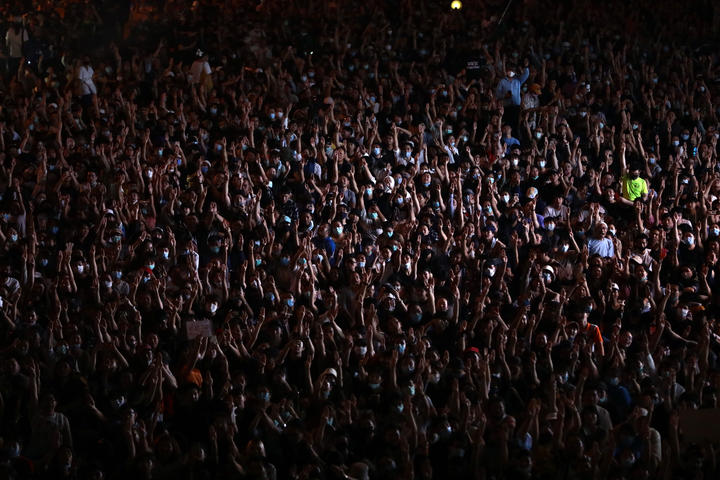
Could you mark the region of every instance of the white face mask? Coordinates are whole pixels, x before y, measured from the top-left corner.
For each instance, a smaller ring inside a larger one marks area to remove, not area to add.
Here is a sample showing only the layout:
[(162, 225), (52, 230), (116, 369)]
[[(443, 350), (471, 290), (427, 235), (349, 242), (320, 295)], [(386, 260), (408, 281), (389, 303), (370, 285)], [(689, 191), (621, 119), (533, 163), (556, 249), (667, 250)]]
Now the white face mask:
[(217, 311), (218, 307), (218, 305), (214, 303), (210, 305), (210, 309), (209, 309), (211, 313), (215, 313)]
[(493, 278), (496, 272), (496, 271), (495, 267), (490, 267), (485, 269), (485, 273), (487, 276)]
[(569, 248), (569, 245), (565, 244), (566, 245), (562, 245), (561, 250), (564, 253), (568, 252)]
[(80, 264), (81, 265), (77, 265), (76, 268), (77, 273), (82, 274), (84, 271), (84, 265)]
[(509, 71), (507, 74), (507, 75), (509, 78), (513, 78), (515, 76), (515, 72), (513, 71)]

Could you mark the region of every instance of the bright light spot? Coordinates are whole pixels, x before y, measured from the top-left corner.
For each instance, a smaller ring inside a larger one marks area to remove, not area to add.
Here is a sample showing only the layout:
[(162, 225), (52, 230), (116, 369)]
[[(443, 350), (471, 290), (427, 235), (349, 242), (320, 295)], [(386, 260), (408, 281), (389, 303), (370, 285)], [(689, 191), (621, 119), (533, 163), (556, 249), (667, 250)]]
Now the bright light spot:
[(462, 2), (458, 0), (453, 0), (451, 3), (451, 9), (456, 10), (458, 10), (462, 8)]

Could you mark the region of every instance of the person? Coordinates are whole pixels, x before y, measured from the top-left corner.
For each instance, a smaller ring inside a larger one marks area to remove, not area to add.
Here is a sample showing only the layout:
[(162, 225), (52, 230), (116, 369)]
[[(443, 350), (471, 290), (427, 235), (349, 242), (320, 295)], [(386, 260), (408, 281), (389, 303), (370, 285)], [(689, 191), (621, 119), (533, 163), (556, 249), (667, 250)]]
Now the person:
[(93, 79), (94, 75), (94, 71), (91, 65), (90, 59), (87, 55), (78, 66), (76, 76), (79, 86), (79, 93), (85, 103), (90, 104), (97, 93), (97, 88)]
[[(42, 61), (2, 76), (0, 124), (0, 470), (12, 478), (324, 478), (718, 478), (714, 448), (693, 444), (681, 415), (711, 416), (717, 405), (720, 200), (716, 74), (720, 53), (705, 45), (714, 38), (707, 13), (663, 2), (571, 2), (556, 8), (543, 1), (511, 6), (498, 26), (493, 5), (453, 13), (439, 3), (339, 3), (328, 8), (308, 8), (305, 2), (193, 2), (145, 2), (128, 24), (113, 29), (117, 2), (7, 2), (4, 12), (24, 12), (24, 25), (42, 47)], [(468, 72), (465, 48), (482, 53), (485, 62)], [(94, 86), (84, 91), (77, 76), (81, 66)], [(517, 125), (513, 107), (523, 108)]]
[(522, 101), (521, 98), (521, 87), (526, 82), (530, 74), (527, 59), (525, 65), (521, 73), (517, 71), (516, 67), (508, 64), (505, 68), (505, 76), (499, 82), (496, 88), (496, 98), (501, 99), (506, 113), (507, 122), (513, 131), (518, 131), (520, 109)]
[(13, 21), (6, 33), (5, 38), (5, 46), (7, 50), (7, 73), (11, 75), (16, 75), (23, 57), (23, 44), (29, 40), (29, 36), (21, 21)]

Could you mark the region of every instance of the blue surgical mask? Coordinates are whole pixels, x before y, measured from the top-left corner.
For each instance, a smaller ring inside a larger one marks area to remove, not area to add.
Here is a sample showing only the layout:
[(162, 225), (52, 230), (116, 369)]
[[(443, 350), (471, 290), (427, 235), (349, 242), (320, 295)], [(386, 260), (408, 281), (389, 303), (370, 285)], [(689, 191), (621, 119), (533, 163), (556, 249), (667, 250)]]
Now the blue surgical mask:
[(341, 226), (339, 226), (335, 228), (336, 233), (339, 235), (341, 235), (343, 232), (343, 227)]
[(373, 154), (376, 156), (380, 156), (381, 152), (381, 148), (377, 147), (376, 146), (373, 150)]
[(295, 302), (293, 298), (288, 298), (286, 301), (287, 306), (289, 307), (293, 307), (295, 304)]
[(388, 231), (386, 232), (388, 237), (391, 238), (393, 236), (394, 232), (395, 231)]

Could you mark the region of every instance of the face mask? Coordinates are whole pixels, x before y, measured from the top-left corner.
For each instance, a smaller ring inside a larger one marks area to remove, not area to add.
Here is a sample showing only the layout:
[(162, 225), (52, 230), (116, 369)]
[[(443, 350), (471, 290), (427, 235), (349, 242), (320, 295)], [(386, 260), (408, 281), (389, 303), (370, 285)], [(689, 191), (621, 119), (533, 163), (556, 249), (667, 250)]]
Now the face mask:
[(503, 195), (503, 200), (506, 204), (509, 203), (510, 200), (510, 196), (508, 195)]
[(163, 258), (167, 260), (168, 258), (169, 260), (169, 251), (163, 251), (162, 254)]
[(113, 275), (115, 279), (120, 279), (122, 275), (122, 272), (120, 271), (115, 271), (114, 270)]
[(256, 267), (261, 265), (262, 263), (262, 259), (259, 259), (259, 258), (255, 260), (255, 263)]
[(493, 214), (493, 210), (492, 206), (487, 206), (485, 209), (485, 210), (488, 215), (492, 215)]
[(112, 239), (113, 243), (120, 243), (122, 239), (122, 237), (120, 236), (113, 236)]
[(360, 356), (365, 356), (367, 352), (367, 347), (365, 346), (360, 346), (355, 349), (356, 353)]
[(689, 245), (693, 245), (694, 243), (694, 237), (691, 236), (686, 238), (686, 243)]
[(281, 259), (281, 263), (284, 267), (285, 266), (289, 265), (289, 261), (290, 261), (289, 257), (282, 257)]
[(403, 203), (403, 199), (402, 197), (398, 197), (396, 200), (396, 201), (398, 205), (402, 205)]
[(430, 186), (430, 182), (423, 182), (423, 186), (427, 188), (428, 187)]
[(288, 298), (286, 301), (287, 306), (289, 307), (293, 307), (295, 303), (293, 298)]
[(715, 236), (719, 236), (720, 234), (720, 228), (716, 227), (714, 227), (712, 231)]
[(543, 273), (543, 278), (545, 282), (546, 283), (550, 283), (552, 282), (552, 278), (551, 274), (547, 273)]
[(49, 260), (46, 258), (42, 258), (40, 261), (40, 265), (44, 267), (48, 265)]
[(654, 157), (650, 157), (649, 159), (649, 163), (652, 165), (654, 165), (656, 163), (656, 159)]
[(610, 228), (609, 233), (611, 236), (615, 236), (616, 235), (616, 231), (615, 229), (611, 229)]
[(509, 71), (507, 74), (507, 75), (509, 78), (513, 78), (515, 76), (515, 72), (513, 71)]
[(544, 168), (546, 165), (546, 161), (542, 160), (540, 161), (539, 162), (539, 166), (540, 168)]
[(77, 273), (82, 274), (84, 270), (84, 265), (77, 265), (76, 268)]
[(518, 166), (519, 164), (519, 159), (515, 158), (513, 158), (512, 163), (513, 166)]
[(260, 399), (265, 402), (269, 402), (270, 398), (270, 393), (268, 392), (262, 392), (260, 395)]
[(11, 234), (10, 238), (12, 242), (16, 242), (18, 239), (18, 235), (13, 233), (14, 234)]
[(151, 271), (154, 270), (155, 266), (154, 262), (147, 265), (147, 266)]
[(672, 142), (675, 147), (678, 147), (680, 142), (678, 141), (680, 140), (675, 140)]
[(640, 278), (640, 282), (642, 283), (646, 283), (648, 279), (648, 276), (646, 275), (642, 275)]
[(211, 313), (215, 313), (217, 311), (218, 307), (219, 306), (215, 303), (212, 303), (210, 306), (209, 310)]
[(395, 406), (397, 413), (402, 413), (404, 409), (404, 405), (403, 404), (399, 404)]
[(555, 227), (555, 225), (551, 223), (547, 225), (546, 224), (546, 229), (551, 232), (554, 231)]
[(363, 261), (358, 262), (358, 267), (363, 268), (365, 267), (366, 263)]
[(496, 272), (496, 271), (495, 267), (490, 267), (492, 268), (486, 268), (485, 271), (486, 276), (493, 278)]
[(375, 156), (380, 156), (381, 152), (381, 149), (378, 147), (377, 147), (373, 149), (373, 152)]
[(112, 281), (105, 281), (104, 284), (106, 288), (111, 288), (113, 284)]
[(681, 311), (682, 318), (686, 318), (687, 317), (689, 313), (689, 309), (687, 308), (682, 308)]
[(564, 253), (568, 252), (569, 248), (569, 245), (565, 244), (563, 246), (562, 244), (561, 251)]
[(681, 138), (685, 141), (687, 141), (689, 139), (689, 135), (687, 134), (682, 134)]
[(343, 227), (341, 226), (339, 226), (335, 228), (336, 233), (339, 235), (341, 235), (343, 232)]
[(380, 385), (379, 383), (369, 383), (368, 385), (370, 389), (375, 390), (379, 389)]
[(270, 120), (275, 120), (276, 116), (277, 115), (273, 112), (274, 113), (270, 113), (269, 116)]
[(489, 184), (494, 184), (495, 179), (493, 178), (495, 177), (489, 177), (488, 180)]

